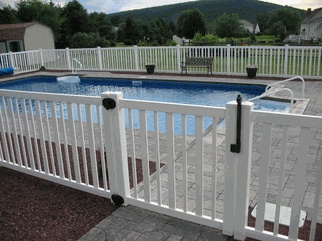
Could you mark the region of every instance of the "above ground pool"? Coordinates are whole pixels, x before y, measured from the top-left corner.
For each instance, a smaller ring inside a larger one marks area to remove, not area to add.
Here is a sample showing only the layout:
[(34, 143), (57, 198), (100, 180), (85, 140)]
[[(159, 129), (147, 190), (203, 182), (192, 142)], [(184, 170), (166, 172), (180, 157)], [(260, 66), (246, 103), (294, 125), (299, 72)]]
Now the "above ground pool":
[[(236, 100), (237, 95), (240, 94), (244, 101), (259, 95), (265, 91), (265, 86), (261, 85), (251, 85), (216, 83), (172, 81), (148, 80), (120, 79), (94, 78), (85, 78), (81, 77), (80, 79), (73, 77), (60, 78), (44, 76), (38, 76), (0, 83), (0, 89), (4, 89), (39, 92), (55, 93), (92, 96), (98, 96), (105, 91), (122, 91), (124, 99), (131, 99), (155, 101), (179, 103), (185, 104), (202, 105), (220, 107), (224, 107), (228, 101)], [(287, 111), (289, 108), (289, 104), (280, 102), (260, 100), (255, 102), (255, 109), (273, 111)], [(165, 131), (165, 121), (160, 112), (160, 131)], [(133, 113), (134, 119), (134, 128), (139, 127), (139, 121), (136, 121), (138, 113)], [(204, 123), (204, 128), (207, 128), (211, 123), (211, 118), (205, 118)], [(149, 125), (149, 119), (150, 113), (147, 114), (148, 122), (148, 129), (153, 131), (153, 119)], [(187, 126), (193, 126), (194, 121), (189, 122), (189, 116)], [(188, 134), (192, 134), (194, 130), (187, 130)], [(179, 126), (175, 133), (181, 132)], [(126, 117), (126, 125), (129, 125)], [(174, 118), (181, 118), (175, 115)], [(127, 118), (127, 111), (125, 115)]]

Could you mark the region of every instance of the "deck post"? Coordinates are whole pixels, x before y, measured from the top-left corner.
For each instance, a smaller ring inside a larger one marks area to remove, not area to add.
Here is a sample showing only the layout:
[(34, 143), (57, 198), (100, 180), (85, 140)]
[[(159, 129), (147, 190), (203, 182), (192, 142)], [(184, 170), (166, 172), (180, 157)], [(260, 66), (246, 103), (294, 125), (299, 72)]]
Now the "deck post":
[(99, 69), (102, 70), (103, 69), (102, 62), (102, 55), (100, 46), (98, 46), (97, 49), (98, 61), (99, 65)]
[(110, 186), (111, 194), (116, 194), (122, 197), (124, 201), (123, 205), (126, 206), (127, 204), (127, 198), (130, 194), (129, 183), (129, 179), (128, 162), (127, 155), (126, 138), (124, 118), (124, 109), (120, 107), (120, 101), (123, 97), (123, 92), (103, 92), (101, 96), (102, 100), (103, 107), (104, 139), (107, 157), (107, 162)]
[(134, 52), (135, 71), (136, 69), (138, 72), (139, 68), (139, 64), (138, 51), (138, 46), (136, 45), (133, 46)]
[(227, 44), (226, 48), (227, 46), (227, 75), (230, 75), (231, 73), (231, 67), (230, 69), (231, 61), (231, 45), (229, 44)]
[(72, 66), (70, 52), (70, 50), (67, 46), (66, 50), (66, 54), (67, 62), (68, 70), (72, 70)]

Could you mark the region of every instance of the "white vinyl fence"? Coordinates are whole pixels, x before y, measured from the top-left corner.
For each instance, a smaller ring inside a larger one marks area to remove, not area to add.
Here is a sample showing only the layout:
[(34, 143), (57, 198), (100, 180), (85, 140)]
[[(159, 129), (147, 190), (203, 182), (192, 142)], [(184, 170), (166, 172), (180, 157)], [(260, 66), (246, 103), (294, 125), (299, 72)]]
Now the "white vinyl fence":
[[(0, 126), (1, 132), (0, 165), (9, 168), (98, 195), (110, 198), (112, 194), (119, 195), (126, 205), (130, 204), (193, 222), (217, 228), (239, 240), (243, 240), (246, 236), (263, 240), (293, 240), (298, 238), (298, 234), (301, 208), (305, 210), (310, 224), (310, 237), (304, 238), (314, 240), (318, 216), (321, 212), (320, 202), (322, 175), (321, 145), (322, 117), (306, 116), (291, 114), (254, 111), (252, 102), (242, 102), (240, 110), (235, 101), (227, 103), (226, 108), (222, 108), (122, 99), (122, 93), (105, 92), (99, 97), (57, 95), (3, 90), (0, 93)], [(282, 206), (291, 207), (289, 233), (278, 233), (282, 220), (275, 218), (273, 228), (266, 228), (265, 215), (267, 203), (276, 204), (275, 217), (279, 217)], [(257, 204), (256, 222), (253, 226), (248, 224), (249, 211)], [(205, 118), (210, 118), (214, 124), (209, 126), (204, 122)], [(219, 124), (223, 118), (227, 119), (225, 124)], [(242, 114), (238, 121), (238, 108)]]
[[(213, 64), (213, 73), (221, 75), (246, 75), (245, 66), (250, 64), (258, 66), (257, 76), (280, 77), (289, 77), (297, 75), (313, 79), (320, 79), (322, 76), (322, 47), (290, 46), (228, 46), (186, 46), (144, 47), (110, 48), (74, 49), (60, 49), (32, 51), (4, 54), (0, 54), (0, 68), (11, 67), (16, 69), (15, 73), (21, 73), (38, 70), (42, 66), (48, 69), (57, 70), (72, 70), (73, 66), (73, 59), (77, 59), (83, 66), (84, 70), (126, 71), (145, 71), (145, 64), (150, 63), (155, 63), (157, 72), (172, 73), (181, 73), (181, 65), (185, 60), (185, 56), (206, 57), (211, 57), (214, 59)], [(205, 69), (188, 69), (189, 72), (201, 73), (205, 73)]]

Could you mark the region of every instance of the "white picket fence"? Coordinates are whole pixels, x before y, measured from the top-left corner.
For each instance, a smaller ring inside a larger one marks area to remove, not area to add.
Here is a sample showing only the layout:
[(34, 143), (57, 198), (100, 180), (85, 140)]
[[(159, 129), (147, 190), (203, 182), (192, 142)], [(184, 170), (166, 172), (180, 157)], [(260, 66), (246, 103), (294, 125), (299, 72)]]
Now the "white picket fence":
[[(0, 90), (0, 126), (1, 132), (0, 165), (9, 168), (88, 192), (107, 197), (117, 194), (123, 198), (125, 205), (131, 204), (136, 206), (223, 230), (224, 234), (231, 235), (242, 241), (246, 236), (259, 239), (272, 240), (293, 240), (298, 238), (300, 212), (302, 208), (306, 210), (311, 221), (310, 240), (314, 240), (314, 233), (316, 229), (322, 178), (322, 166), (321, 154), (318, 162), (311, 158), (312, 147), (321, 147), (320, 138), (318, 133), (322, 133), (322, 117), (254, 111), (252, 102), (242, 102), (241, 137), (241, 153), (231, 153), (230, 146), (236, 143), (236, 133), (237, 105), (235, 101), (227, 103), (226, 108), (187, 105), (123, 99), (121, 93), (104, 92), (101, 97), (73, 96)], [(275, 217), (279, 217), (281, 205), (291, 207), (291, 222), (288, 234), (279, 234), (280, 219), (275, 218), (273, 230), (264, 229), (265, 207), (267, 202), (276, 203)], [(254, 203), (258, 204), (255, 227), (248, 226), (248, 207)], [(203, 125), (204, 117), (212, 118), (214, 124), (209, 127)], [(306, 189), (312, 191), (311, 202), (307, 205)], [(187, 129), (192, 127), (195, 133), (187, 135)], [(139, 126), (134, 126), (134, 118), (139, 118)], [(226, 125), (217, 125), (225, 117)], [(161, 125), (165, 126), (165, 132), (158, 131)], [(182, 132), (176, 135), (177, 126)], [(125, 122), (129, 123), (129, 128), (125, 128)], [(152, 121), (153, 129), (148, 123)]]
[[(245, 65), (252, 64), (258, 65), (258, 76), (281, 77), (289, 77), (297, 75), (313, 79), (320, 79), (322, 75), (322, 47), (290, 46), (228, 46), (184, 46), (144, 47), (110, 48), (74, 49), (60, 49), (32, 51), (4, 54), (0, 54), (0, 68), (11, 67), (15, 68), (15, 73), (21, 73), (38, 70), (42, 66), (48, 69), (57, 70), (72, 70), (73, 66), (73, 59), (77, 59), (83, 66), (84, 70), (126, 71), (145, 71), (145, 64), (150, 63), (155, 63), (157, 72), (174, 73), (181, 73), (181, 64), (184, 60), (185, 56), (214, 57), (213, 66), (213, 73), (221, 75), (246, 75)], [(204, 69), (192, 69), (188, 72), (205, 73)]]

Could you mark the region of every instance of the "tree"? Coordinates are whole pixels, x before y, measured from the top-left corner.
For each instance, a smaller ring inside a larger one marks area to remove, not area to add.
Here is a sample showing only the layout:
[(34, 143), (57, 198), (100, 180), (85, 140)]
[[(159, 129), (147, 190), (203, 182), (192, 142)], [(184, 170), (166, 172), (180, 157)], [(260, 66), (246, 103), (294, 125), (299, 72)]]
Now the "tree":
[(10, 7), (11, 6), (6, 6), (2, 8), (4, 9), (0, 9), (0, 24), (7, 24), (18, 23), (19, 21), (19, 20), (16, 16), (16, 10)]
[(258, 14), (256, 18), (261, 32), (265, 32), (268, 28), (269, 30), (270, 25), (271, 13), (265, 12), (266, 13), (262, 13)]
[(270, 28), (270, 32), (281, 40), (284, 40), (286, 36), (286, 28), (283, 22), (281, 21), (278, 21), (274, 22)]
[(129, 44), (127, 45), (137, 44), (140, 39), (139, 29), (137, 24), (136, 23), (132, 18), (128, 17), (125, 22), (125, 25), (123, 30), (124, 32), (124, 42), (126, 42)]
[(91, 48), (99, 46), (104, 47), (106, 47), (110, 45), (109, 41), (102, 37), (97, 33), (90, 33), (78, 32), (80, 33), (75, 33), (70, 39), (69, 44), (70, 42), (70, 47), (75, 48)]
[(115, 34), (112, 30), (112, 27), (109, 20), (108, 20), (106, 15), (107, 14), (94, 12), (89, 14), (89, 21), (88, 25), (91, 32), (95, 32), (99, 33), (100, 36), (106, 38), (106, 39), (115, 41)]
[(227, 38), (237, 37), (241, 35), (244, 31), (244, 30), (240, 23), (239, 15), (235, 14), (228, 14), (224, 13), (224, 14), (218, 17), (215, 21), (215, 28), (217, 36), (221, 37), (222, 38), (226, 37)]
[(183, 11), (182, 11), (179, 16), (177, 22), (177, 35), (180, 37), (184, 37), (188, 39), (192, 39), (197, 32), (198, 32), (203, 35), (206, 33), (206, 24), (203, 16), (199, 9), (191, 9)]
[(88, 21), (89, 19), (88, 14), (85, 8), (76, 0), (72, 0), (65, 5), (62, 12), (62, 16), (64, 20), (62, 27), (63, 38), (62, 43), (64, 46), (61, 47), (67, 47), (69, 44), (69, 40), (75, 33), (82, 32), (89, 32)]
[(279, 21), (283, 23), (287, 34), (293, 34), (298, 33), (300, 29), (301, 17), (298, 11), (292, 9), (288, 7), (283, 7), (285, 8), (282, 8), (275, 10), (271, 16), (269, 23), (269, 24), (271, 27), (274, 23)]

